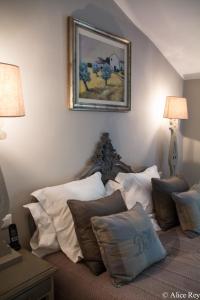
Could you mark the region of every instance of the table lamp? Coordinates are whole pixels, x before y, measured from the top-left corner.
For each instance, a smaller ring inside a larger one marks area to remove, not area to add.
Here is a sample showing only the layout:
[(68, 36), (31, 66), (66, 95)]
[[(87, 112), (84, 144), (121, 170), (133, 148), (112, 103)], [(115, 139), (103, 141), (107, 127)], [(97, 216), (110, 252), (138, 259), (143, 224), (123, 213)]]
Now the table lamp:
[[(22, 90), (20, 74), (20, 70), (18, 66), (4, 63), (0, 63), (0, 117), (16, 117), (25, 115), (24, 104), (22, 94)], [(4, 179), (0, 169), (0, 269), (13, 263), (17, 261), (20, 255), (9, 247), (5, 242), (1, 236), (1, 226), (2, 220), (9, 211), (9, 199)], [(4, 139), (7, 135), (1, 131), (0, 134), (0, 139)]]
[(164, 118), (168, 118), (170, 121), (170, 126), (169, 128), (171, 132), (171, 137), (169, 151), (169, 155), (168, 160), (170, 171), (170, 176), (175, 176), (176, 172), (176, 167), (178, 159), (178, 154), (177, 139), (176, 135), (178, 127), (178, 120), (181, 119), (188, 119), (187, 101), (186, 98), (184, 98), (173, 96), (166, 96), (166, 101), (164, 113)]

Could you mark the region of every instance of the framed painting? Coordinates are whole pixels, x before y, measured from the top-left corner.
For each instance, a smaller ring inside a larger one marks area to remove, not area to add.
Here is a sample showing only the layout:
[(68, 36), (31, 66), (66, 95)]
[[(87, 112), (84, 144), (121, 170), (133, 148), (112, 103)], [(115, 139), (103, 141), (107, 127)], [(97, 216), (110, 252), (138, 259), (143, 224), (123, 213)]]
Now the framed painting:
[(69, 57), (68, 61), (69, 65), (68, 81), (69, 95), (69, 108), (73, 110), (117, 111), (129, 111), (131, 108), (131, 42), (125, 39), (103, 31), (79, 20), (69, 17), (69, 22), (68, 26), (69, 46), (68, 53)]

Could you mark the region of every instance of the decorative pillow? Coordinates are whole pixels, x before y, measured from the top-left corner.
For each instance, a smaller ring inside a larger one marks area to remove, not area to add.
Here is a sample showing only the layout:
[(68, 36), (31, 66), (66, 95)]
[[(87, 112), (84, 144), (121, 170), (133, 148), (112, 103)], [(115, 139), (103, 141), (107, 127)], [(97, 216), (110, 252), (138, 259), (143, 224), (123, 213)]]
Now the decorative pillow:
[[(111, 180), (110, 180), (105, 184), (106, 194), (107, 196), (112, 194), (114, 191), (119, 190), (121, 191), (123, 197), (125, 202), (127, 201), (128, 207), (130, 203), (133, 203), (140, 202), (136, 200), (138, 200), (142, 198), (142, 190), (140, 194), (140, 188), (139, 186), (137, 190), (139, 193), (140, 197), (136, 199), (137, 194), (134, 195), (134, 197), (135, 198), (130, 198), (130, 202), (128, 201), (129, 197), (131, 197), (132, 192), (134, 193), (134, 187), (130, 193), (127, 194), (123, 187), (123, 185), (115, 181)], [(150, 218), (154, 228), (154, 230), (158, 231), (161, 230), (161, 229), (158, 224), (156, 219), (155, 218), (155, 214), (151, 212), (151, 213), (148, 214), (149, 218)], [(157, 170), (157, 169), (156, 165), (145, 170), (145, 174), (147, 174), (153, 176), (159, 176)], [(129, 175), (126, 173), (118, 173), (119, 176), (125, 176), (122, 178), (129, 177), (125, 175)], [(148, 194), (148, 201), (152, 202), (151, 199), (151, 194), (147, 192)], [(151, 184), (150, 182), (149, 190), (151, 191)], [(131, 204), (129, 209), (135, 204)], [(150, 207), (153, 205), (151, 204), (148, 206)], [(148, 180), (148, 186), (149, 184), (149, 178)], [(150, 212), (153, 209), (149, 209)]]
[(91, 220), (92, 224), (101, 252), (104, 263), (110, 275), (113, 279), (113, 284), (117, 287), (130, 283), (139, 274), (145, 269), (155, 263), (165, 258), (166, 252), (153, 228), (149, 218), (145, 212), (141, 204), (137, 203), (131, 210), (121, 213), (113, 215), (101, 217), (94, 216)]
[(112, 194), (117, 190), (122, 190), (122, 186), (121, 184), (117, 182), (112, 180), (108, 180), (108, 181), (105, 186), (106, 194), (106, 196), (108, 196)]
[(126, 203), (128, 209), (131, 209), (136, 203), (137, 202), (141, 203), (144, 209), (148, 214), (153, 214), (152, 199), (151, 193), (152, 191), (151, 178), (160, 178), (160, 176), (157, 169), (157, 166), (153, 166), (149, 168), (147, 168), (144, 172), (136, 173), (120, 173), (116, 176), (115, 180), (121, 184), (123, 188), (122, 194)]
[(69, 199), (76, 199), (86, 201), (97, 199), (103, 197), (105, 194), (105, 188), (101, 180), (101, 173), (98, 172), (84, 179), (70, 182), (62, 185), (44, 188), (34, 192), (31, 195), (37, 198), (43, 208), (46, 212), (51, 218), (53, 222), (56, 231), (57, 237), (61, 250), (67, 255), (69, 259), (75, 262), (79, 261), (83, 257), (79, 245), (75, 231), (72, 216), (66, 202)]
[(173, 193), (172, 196), (176, 204), (176, 207), (178, 215), (182, 230), (183, 230), (188, 237), (193, 238), (199, 235), (200, 235), (200, 193), (197, 191), (193, 189), (189, 190), (190, 191), (179, 193)]
[(96, 216), (103, 216), (121, 212), (126, 210), (126, 206), (122, 197), (120, 191), (115, 191), (112, 195), (93, 201), (86, 202), (75, 200), (68, 200), (68, 205), (71, 211), (73, 218), (76, 232), (78, 239), (83, 255), (86, 264), (95, 275), (98, 275), (105, 271), (100, 252), (96, 239), (92, 229), (91, 220), (90, 222), (91, 217)]
[(179, 222), (176, 210), (175, 204), (172, 198), (172, 193), (175, 192), (183, 192), (187, 190), (188, 190), (188, 185), (183, 179), (176, 177), (170, 177), (172, 178), (164, 179), (158, 179), (152, 178), (152, 197), (156, 218), (162, 230), (166, 230), (178, 225), (180, 223)]
[(44, 210), (39, 203), (32, 203), (22, 206), (29, 209), (31, 214), (32, 215), (35, 222), (36, 228), (37, 228), (32, 237), (30, 241), (30, 245), (32, 249), (33, 254), (38, 255), (36, 256), (42, 257), (46, 255), (51, 253), (56, 252), (60, 249), (56, 236), (56, 232), (51, 220), (47, 213)]

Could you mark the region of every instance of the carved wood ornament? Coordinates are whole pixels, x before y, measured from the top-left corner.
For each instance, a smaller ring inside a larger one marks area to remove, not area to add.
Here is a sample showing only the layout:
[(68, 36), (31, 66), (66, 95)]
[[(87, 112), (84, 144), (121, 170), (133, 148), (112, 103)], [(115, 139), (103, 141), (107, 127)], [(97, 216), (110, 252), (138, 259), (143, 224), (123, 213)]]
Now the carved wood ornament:
[(126, 173), (133, 172), (133, 171), (130, 166), (127, 165), (121, 161), (121, 157), (116, 151), (113, 147), (111, 141), (109, 137), (109, 133), (103, 133), (101, 137), (99, 142), (98, 142), (94, 153), (83, 172), (78, 175), (79, 179), (81, 179), (89, 176), (98, 171), (102, 173), (102, 180), (104, 184), (110, 179), (114, 180), (118, 172), (122, 172)]

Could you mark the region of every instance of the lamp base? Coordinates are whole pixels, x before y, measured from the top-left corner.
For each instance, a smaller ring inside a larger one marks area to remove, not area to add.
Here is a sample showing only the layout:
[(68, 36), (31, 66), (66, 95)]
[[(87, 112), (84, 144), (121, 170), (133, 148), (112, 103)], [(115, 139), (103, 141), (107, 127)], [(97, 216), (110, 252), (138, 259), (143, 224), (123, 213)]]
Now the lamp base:
[[(7, 245), (6, 246), (6, 242), (4, 246), (4, 243), (4, 242), (0, 244), (3, 245), (3, 250), (1, 247), (0, 250), (0, 271), (16, 263), (21, 261), (22, 259), (22, 255), (18, 252), (14, 250)], [(4, 248), (5, 247), (7, 248)]]
[(170, 142), (169, 153), (168, 160), (170, 171), (170, 176), (175, 176), (176, 174), (176, 168), (178, 160), (178, 156), (177, 141), (176, 133), (178, 125), (177, 122), (179, 120), (170, 120), (170, 126), (169, 128), (171, 132), (171, 137)]

